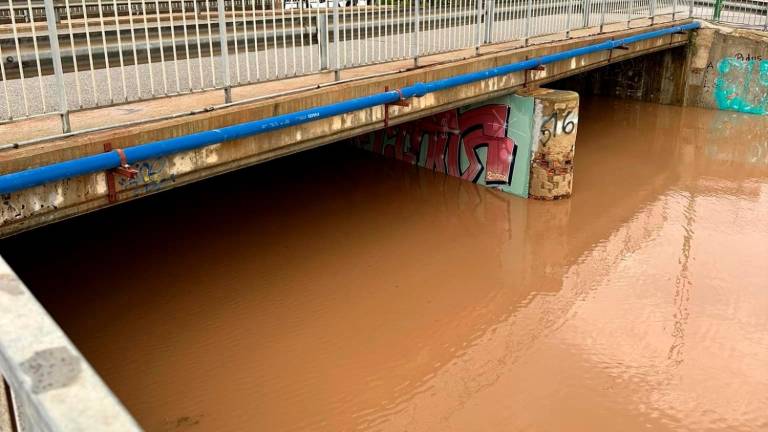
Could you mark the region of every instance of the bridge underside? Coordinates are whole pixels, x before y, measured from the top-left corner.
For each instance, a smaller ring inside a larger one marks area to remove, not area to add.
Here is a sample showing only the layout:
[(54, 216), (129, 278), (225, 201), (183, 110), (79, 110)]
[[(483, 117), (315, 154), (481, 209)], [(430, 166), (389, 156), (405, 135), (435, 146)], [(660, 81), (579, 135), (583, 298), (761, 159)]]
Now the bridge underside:
[[(689, 43), (689, 34), (681, 33), (644, 40), (619, 49), (597, 52), (547, 65), (544, 69), (518, 72), (411, 99), (408, 106), (375, 107), (272, 132), (134, 164), (140, 175), (132, 179), (116, 176), (111, 198), (106, 173), (98, 173), (60, 181), (5, 195), (0, 208), (0, 238), (52, 222), (295, 152), (368, 133), (455, 108), (503, 96), (524, 88), (532, 88), (590, 70), (655, 52), (679, 47)], [(396, 89), (418, 82), (427, 82), (513, 63), (536, 57), (673, 26), (670, 22), (654, 26), (587, 36), (570, 40), (524, 47), (495, 47), (500, 51), (483, 53), (457, 61), (447, 58), (428, 66), (310, 89), (174, 118), (72, 136), (25, 146), (0, 153), (0, 175), (103, 152), (105, 147), (122, 148), (273, 116), (377, 93), (387, 88)], [(175, 104), (174, 98), (145, 103), (159, 106)], [(104, 116), (107, 111), (90, 115)], [(275, 88), (280, 83), (267, 83)], [(453, 54), (454, 59), (465, 53)], [(680, 80), (685, 71), (680, 68)], [(287, 85), (302, 86), (295, 82)]]

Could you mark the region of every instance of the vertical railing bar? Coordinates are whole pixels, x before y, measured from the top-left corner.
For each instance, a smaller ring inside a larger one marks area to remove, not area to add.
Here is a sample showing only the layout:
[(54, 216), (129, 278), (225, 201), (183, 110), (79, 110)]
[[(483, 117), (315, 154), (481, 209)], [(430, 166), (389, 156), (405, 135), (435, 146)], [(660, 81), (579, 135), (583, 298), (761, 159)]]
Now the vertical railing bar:
[(481, 19), (482, 15), (482, 0), (476, 0), (476, 18), (475, 29), (476, 33), (475, 38), (475, 55), (480, 55), (480, 47), (482, 43)]
[(199, 13), (198, 0), (191, 0), (193, 5), (195, 32), (197, 50), (198, 50), (197, 56), (199, 73), (200, 85), (201, 89), (205, 88), (204, 72), (203, 71), (202, 60), (201, 39), (200, 32)]
[(334, 80), (340, 80), (340, 64), (339, 27), (338, 0), (333, 0), (333, 30), (335, 51)]
[(161, 21), (160, 16), (160, 9), (159, 0), (155, 0), (155, 9), (157, 28), (159, 40), (159, 44), (161, 57), (161, 68), (163, 83), (164, 95), (168, 95), (167, 74), (165, 60), (165, 56), (164, 41), (162, 33)]
[(272, 24), (273, 51), (274, 57), (275, 73), (275, 77), (277, 77), (281, 74), (279, 73), (278, 52), (277, 32), (276, 9), (276, 1), (272, 0), (271, 4), (272, 6), (271, 12)]
[[(72, 25), (71, 12), (69, 0), (65, 0), (65, 6), (67, 17), (67, 23), (69, 35), (70, 45), (72, 56), (74, 71), (75, 84), (77, 99), (78, 108), (83, 108), (81, 89), (79, 70), (75, 46)], [(4, 57), (0, 54), (0, 59)], [(5, 85), (5, 78), (4, 83)]]
[(224, 88), (225, 103), (232, 103), (231, 88), (231, 83), (229, 59), (228, 40), (226, 27), (225, 0), (217, 0), (218, 23), (219, 27), (218, 31), (219, 33), (220, 57), (223, 66), (221, 66), (223, 77), (222, 83)]
[(214, 88), (216, 87), (216, 79), (215, 58), (213, 42), (212, 28), (211, 21), (210, 0), (204, 0), (205, 5), (206, 9), (206, 19), (208, 36), (209, 50), (209, 61), (211, 69), (211, 87)]
[[(288, 76), (288, 70), (287, 59), (288, 55), (287, 42), (287, 37), (285, 21), (286, 21), (285, 16), (285, 9), (281, 8), (281, 12), (282, 16), (281, 19), (282, 41), (283, 66), (283, 76)], [(283, 1), (281, 0), (276, 0), (275, 5), (276, 8), (277, 1)]]
[(236, 84), (241, 84), (242, 82), (240, 70), (239, 42), (237, 27), (237, 13), (236, 0), (231, 0), (232, 18), (233, 38), (234, 46), (234, 50), (235, 70)]
[(604, 31), (605, 18), (606, 12), (605, 7), (606, 9), (606, 1), (608, 0), (601, 0), (601, 14), (600, 21), (599, 32), (601, 35)]
[(9, 95), (7, 84), (8, 80), (6, 75), (5, 62), (1, 60), (4, 58), (2, 51), (2, 44), (0, 44), (0, 76), (3, 82), (3, 88), (5, 100), (5, 104), (8, 114), (7, 119), (12, 120), (13, 118), (13, 113), (12, 108), (10, 104), (10, 100)]
[[(44, 5), (45, 9), (51, 55), (53, 64), (55, 77), (57, 84), (59, 96), (59, 109), (62, 128), (63, 133), (69, 133), (71, 129), (66, 88), (63, 71), (60, 48), (58, 38), (58, 31), (55, 12), (53, 4), (53, 0), (44, 0)], [(2, 75), (6, 99), (8, 103), (7, 89), (5, 89), (5, 70), (3, 66), (2, 71)], [(0, 52), (0, 59), (3, 57)]]
[[(342, 64), (344, 68), (348, 66), (348, 56), (347, 43), (348, 39), (347, 34), (347, 14), (345, 9), (340, 12), (342, 13), (340, 25), (341, 31), (341, 35), (340, 42), (343, 38), (343, 43), (342, 47), (343, 57), (344, 60)], [(339, 0), (334, 0), (338, 3)]]
[(137, 88), (138, 98), (141, 98), (142, 91), (141, 90), (141, 81), (139, 75), (139, 69), (137, 51), (137, 46), (135, 37), (135, 33), (133, 15), (133, 7), (131, 1), (132, 0), (128, 0), (128, 6), (131, 38), (133, 55), (134, 57), (134, 74), (136, 81)]
[[(246, 80), (249, 84), (251, 81), (251, 74), (250, 61), (248, 39), (248, 28), (247, 15), (246, 2), (245, 0), (241, 0), (241, 9), (243, 28), (243, 32), (242, 32), (244, 40), (243, 44), (245, 52), (246, 74)], [(233, 15), (233, 23), (236, 19), (236, 12)]]
[(524, 45), (527, 46), (529, 45), (529, 40), (531, 36), (531, 26), (532, 4), (532, 0), (526, 0), (526, 7), (525, 30), (525, 34)]
[(150, 84), (150, 96), (155, 96), (154, 83), (153, 70), (152, 63), (151, 48), (149, 36), (149, 28), (147, 18), (147, 11), (146, 4), (145, 0), (141, 0), (145, 39), (146, 50), (148, 69), (149, 78)]
[(413, 57), (414, 61), (414, 66), (419, 67), (420, 46), (421, 19), (420, 6), (420, 0), (414, 0), (413, 6), (414, 6), (414, 23), (415, 31), (414, 29), (415, 42), (414, 53)]
[[(38, 44), (37, 40), (36, 25), (32, 8), (31, 0), (27, 0), (27, 4), (28, 8), (33, 45), (36, 64), (37, 72), (37, 77), (40, 93), (42, 109), (43, 114), (47, 111), (45, 101), (46, 99), (43, 84), (43, 78), (41, 70), (41, 64)], [(19, 58), (19, 62), (21, 63), (21, 58)]]
[[(315, 50), (313, 46), (312, 20), (312, 10), (307, 3), (307, 19), (306, 36), (308, 39), (309, 61), (309, 72), (314, 71), (314, 54)], [(306, 34), (305, 33), (303, 28), (302, 35)], [(304, 5), (304, 0), (302, 0), (302, 5)], [(315, 27), (317, 27), (317, 22), (315, 22)]]
[[(260, 65), (259, 54), (258, 37), (256, 19), (256, 0), (251, 0), (251, 17), (253, 32), (252, 30), (253, 38), (253, 45), (254, 55), (256, 67), (256, 80), (260, 82)], [(246, 32), (246, 38), (247, 36), (247, 30)], [(311, 56), (311, 50), (310, 53)]]
[(103, 15), (102, 2), (101, 0), (97, 0), (97, 5), (99, 14), (99, 18), (101, 30), (103, 51), (105, 63), (105, 72), (107, 79), (108, 87), (108, 91), (110, 103), (114, 104), (114, 99), (112, 91), (111, 79), (111, 75), (108, 57), (108, 50), (106, 40), (104, 19)]
[[(305, 36), (304, 29), (304, 0), (300, 0), (299, 15), (299, 25), (301, 33), (300, 35), (300, 39), (301, 55), (300, 53), (301, 61), (301, 72), (302, 74), (306, 73), (305, 51), (304, 36)], [(310, 48), (310, 56), (312, 50)]]
[(171, 30), (171, 37), (173, 60), (173, 65), (175, 74), (175, 78), (177, 93), (180, 93), (180, 77), (178, 69), (178, 61), (176, 41), (175, 34), (175, 24), (173, 18), (173, 7), (172, 0), (169, 0), (169, 22)]
[[(128, 101), (125, 73), (123, 53), (121, 38), (121, 33), (120, 29), (118, 11), (118, 7), (117, 0), (113, 0), (113, 14), (115, 22), (116, 29), (116, 33), (118, 45), (118, 54), (121, 79), (123, 93), (123, 97), (124, 101)], [(107, 55), (107, 48), (105, 43), (104, 50), (105, 48), (105, 59)], [(107, 66), (106, 72), (109, 73), (109, 69)]]
[[(296, 55), (296, 50), (295, 29), (293, 7), (290, 10), (290, 25), (291, 37), (292, 53), (293, 73), (294, 77), (297, 73), (297, 71), (296, 64), (297, 66)], [(283, 10), (283, 14), (285, 15), (285, 9)]]

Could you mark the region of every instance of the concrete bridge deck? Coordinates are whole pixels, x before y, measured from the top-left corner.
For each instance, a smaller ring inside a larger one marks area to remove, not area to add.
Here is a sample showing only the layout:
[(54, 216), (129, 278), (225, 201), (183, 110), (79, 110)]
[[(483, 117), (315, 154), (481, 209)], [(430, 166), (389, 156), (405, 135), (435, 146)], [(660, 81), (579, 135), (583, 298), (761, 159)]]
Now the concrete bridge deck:
[[(594, 34), (597, 29), (588, 29), (570, 39), (524, 47), (505, 45), (487, 47), (477, 56), (471, 51), (449, 53), (429, 59), (431, 64), (408, 70), (406, 64), (396, 62), (346, 72), (349, 80), (329, 85), (333, 77), (328, 74), (244, 87), (235, 92), (241, 103), (167, 119), (71, 136), (0, 152), (0, 175), (104, 152), (106, 143), (113, 148), (126, 148), (145, 143), (288, 113), (381, 92), (387, 87), (397, 89), (419, 82), (427, 82), (522, 61), (531, 58), (670, 27), (687, 21), (679, 21), (634, 29)], [(135, 179), (119, 179), (117, 186), (117, 201), (136, 198), (273, 158), (384, 128), (385, 107), (375, 107), (276, 131), (136, 164), (139, 174)], [(536, 86), (568, 76), (638, 56), (687, 44), (690, 36), (684, 33), (667, 35), (641, 41), (621, 49), (601, 51), (547, 65), (544, 69), (513, 73), (412, 99), (409, 107), (389, 107), (390, 126), (450, 109), (509, 93), (527, 86)], [(0, 212), (0, 237), (110, 205), (104, 172), (55, 182), (5, 196)], [(128, 120), (159, 116), (172, 110), (177, 113), (187, 107), (198, 109), (214, 100), (210, 94), (203, 93), (77, 113), (73, 120), (81, 127), (97, 127), (107, 119), (113, 123), (117, 115)], [(254, 97), (279, 90), (294, 90), (280, 96), (247, 101)], [(0, 131), (7, 136), (12, 134), (17, 125), (6, 125)], [(36, 129), (43, 130), (48, 120), (36, 118)]]

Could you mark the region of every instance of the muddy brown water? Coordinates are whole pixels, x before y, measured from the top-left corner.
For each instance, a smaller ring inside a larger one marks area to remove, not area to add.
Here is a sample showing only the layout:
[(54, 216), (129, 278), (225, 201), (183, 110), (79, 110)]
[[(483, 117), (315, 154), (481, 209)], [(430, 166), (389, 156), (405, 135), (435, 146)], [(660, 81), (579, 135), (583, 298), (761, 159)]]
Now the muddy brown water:
[(531, 202), (342, 146), (330, 146), (47, 227), (0, 242), (0, 250), (146, 430), (253, 431), (329, 430), (426, 431), (768, 430), (768, 118), (596, 98), (582, 103), (573, 198), (558, 202)]

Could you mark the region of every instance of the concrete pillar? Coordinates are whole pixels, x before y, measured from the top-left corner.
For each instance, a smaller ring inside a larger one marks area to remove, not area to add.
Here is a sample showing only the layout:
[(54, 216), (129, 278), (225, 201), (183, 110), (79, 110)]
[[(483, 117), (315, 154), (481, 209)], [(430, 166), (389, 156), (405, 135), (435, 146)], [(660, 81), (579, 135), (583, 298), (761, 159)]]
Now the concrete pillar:
[(529, 93), (535, 100), (534, 131), (538, 133), (538, 139), (533, 142), (533, 156), (531, 162), (529, 188), (529, 197), (535, 199), (549, 200), (565, 198), (571, 196), (573, 183), (573, 163), (578, 121), (579, 94), (575, 92), (561, 90), (537, 89)]

